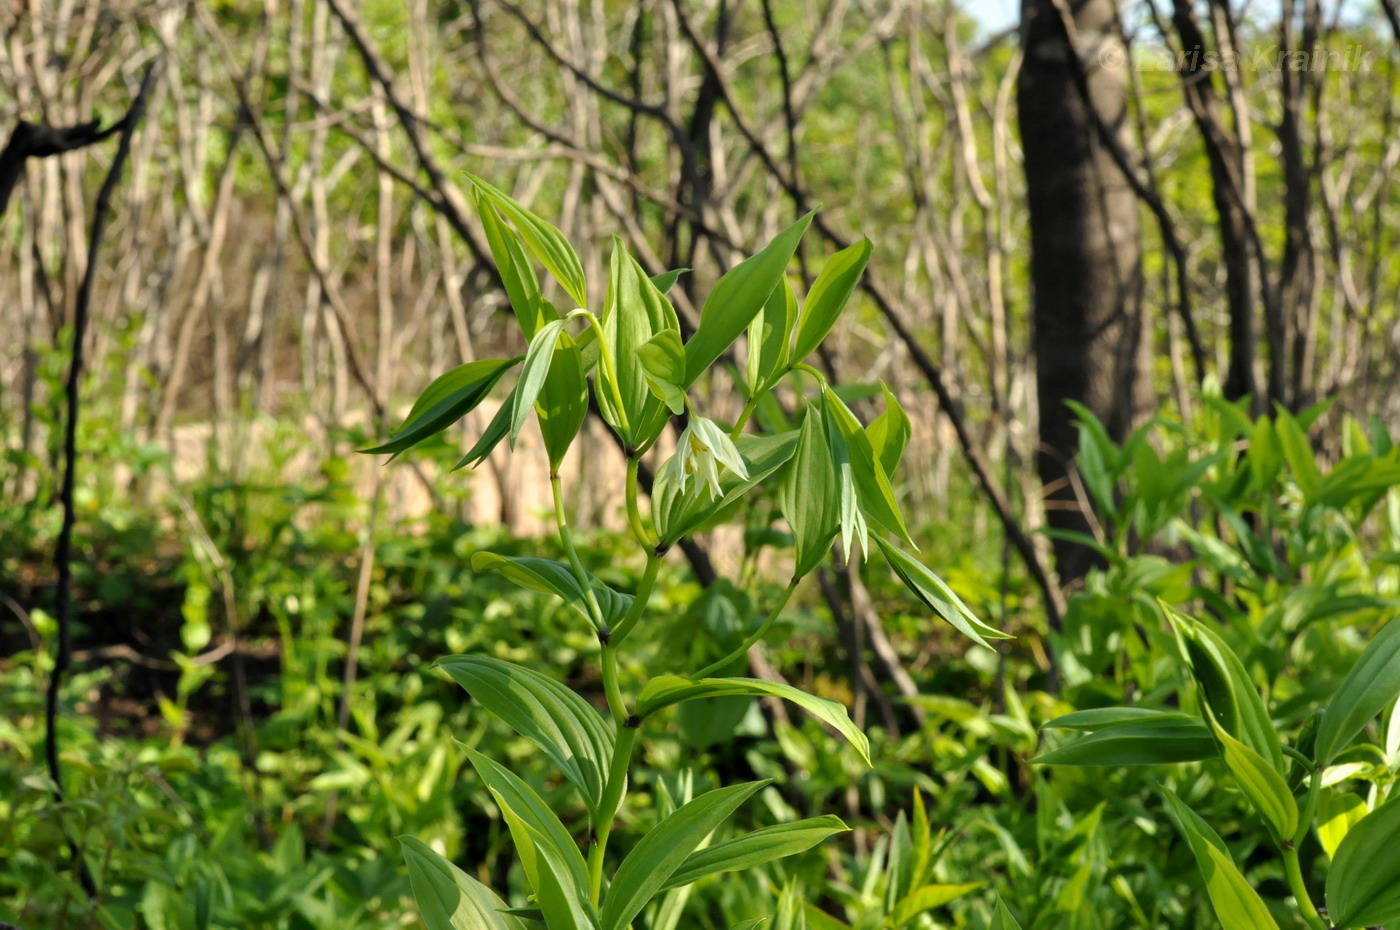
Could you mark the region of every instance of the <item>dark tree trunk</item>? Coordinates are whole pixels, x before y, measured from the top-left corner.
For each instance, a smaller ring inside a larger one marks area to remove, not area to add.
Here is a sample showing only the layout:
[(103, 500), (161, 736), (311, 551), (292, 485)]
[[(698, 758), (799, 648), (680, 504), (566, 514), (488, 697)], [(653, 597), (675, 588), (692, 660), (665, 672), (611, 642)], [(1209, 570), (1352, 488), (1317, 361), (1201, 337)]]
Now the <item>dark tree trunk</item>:
[[(1053, 528), (1084, 532), (1089, 527), (1082, 499), (1069, 480), (1069, 466), (1077, 447), (1077, 431), (1066, 401), (1079, 401), (1103, 421), (1112, 436), (1123, 436), (1150, 402), (1146, 333), (1141, 304), (1142, 277), (1138, 203), (1109, 146), (1129, 147), (1125, 57), (1114, 0), (1067, 1), (1065, 17), (1051, 0), (1023, 0), (1022, 38), (1025, 54), (1017, 96), (1030, 213), (1032, 302), (1040, 430), (1039, 472), (1047, 494), (1047, 520)], [(1054, 551), (1062, 584), (1080, 578), (1094, 562), (1090, 549), (1058, 540)], [(1078, 47), (1078, 56), (1070, 47), (1071, 32)]]

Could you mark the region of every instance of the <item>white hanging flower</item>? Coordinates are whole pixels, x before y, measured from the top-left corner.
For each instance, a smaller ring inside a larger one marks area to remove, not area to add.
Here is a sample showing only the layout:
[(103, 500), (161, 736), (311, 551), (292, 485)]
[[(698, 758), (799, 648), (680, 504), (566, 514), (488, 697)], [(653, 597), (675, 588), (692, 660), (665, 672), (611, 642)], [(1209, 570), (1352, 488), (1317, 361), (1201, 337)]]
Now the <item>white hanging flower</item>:
[(674, 486), (678, 492), (683, 494), (692, 476), (709, 488), (711, 498), (721, 495), (719, 468), (723, 467), (743, 479), (749, 478), (747, 468), (731, 438), (710, 419), (694, 416), (680, 437), (676, 452), (662, 467), (659, 478)]

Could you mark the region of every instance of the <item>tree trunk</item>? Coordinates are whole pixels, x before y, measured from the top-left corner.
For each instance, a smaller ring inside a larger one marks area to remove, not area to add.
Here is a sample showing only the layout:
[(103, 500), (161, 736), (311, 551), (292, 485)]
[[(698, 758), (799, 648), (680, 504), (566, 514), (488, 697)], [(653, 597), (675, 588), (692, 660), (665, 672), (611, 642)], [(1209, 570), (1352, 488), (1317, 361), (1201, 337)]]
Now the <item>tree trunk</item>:
[[(1030, 218), (1033, 343), (1036, 357), (1040, 447), (1037, 464), (1046, 493), (1047, 520), (1052, 528), (1085, 532), (1089, 527), (1086, 503), (1071, 481), (1069, 467), (1077, 447), (1077, 433), (1067, 401), (1080, 402), (1102, 420), (1113, 437), (1124, 435), (1151, 400), (1143, 306), (1138, 204), (1109, 146), (1129, 147), (1126, 59), (1114, 0), (1088, 0), (1060, 8), (1051, 0), (1023, 0), (1022, 40), (1026, 52), (1017, 92)], [(1054, 552), (1062, 584), (1080, 578), (1093, 562), (1092, 550), (1057, 539)]]

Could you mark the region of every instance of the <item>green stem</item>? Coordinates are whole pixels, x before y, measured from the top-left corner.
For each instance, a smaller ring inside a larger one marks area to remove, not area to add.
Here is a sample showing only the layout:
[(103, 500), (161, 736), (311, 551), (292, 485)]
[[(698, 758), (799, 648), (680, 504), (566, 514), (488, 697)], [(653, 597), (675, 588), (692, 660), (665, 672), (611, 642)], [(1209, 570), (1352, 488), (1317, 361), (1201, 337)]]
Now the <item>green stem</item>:
[(653, 552), (648, 554), (643, 576), (634, 597), (631, 607), (628, 612), (612, 631), (609, 643), (614, 647), (619, 646), (643, 614), (655, 585), (663, 557)]
[(599, 905), (601, 897), (604, 856), (611, 829), (624, 797), (630, 760), (638, 729), (624, 725), (619, 726), (603, 796), (599, 806), (598, 821), (595, 825), (595, 840), (589, 853), (590, 887), (592, 902), (595, 908)]
[(808, 374), (815, 378), (819, 384), (825, 386), (827, 382), (826, 376), (819, 370), (808, 364), (802, 363), (791, 365), (789, 371), (800, 371)]
[(1308, 790), (1300, 814), (1300, 819), (1298, 827), (1292, 839), (1292, 844), (1296, 847), (1301, 845), (1305, 839), (1315, 816), (1320, 797), (1320, 770), (1315, 767), (1310, 769)]
[(700, 679), (712, 674), (747, 653), (749, 649), (763, 638), (775, 622), (778, 616), (790, 599), (800, 579), (795, 576), (789, 583), (779, 600), (761, 626), (738, 647), (721, 659), (714, 662), (689, 677), (693, 679)]
[(1287, 883), (1307, 923), (1315, 930), (1328, 930), (1328, 923), (1319, 915), (1310, 898), (1301, 871), (1297, 849), (1292, 843), (1286, 843), (1282, 850)]
[(646, 527), (640, 513), (638, 485), (639, 457), (632, 456), (627, 459), (626, 502), (629, 523), (633, 534), (639, 544), (648, 549), (654, 549), (659, 541)]
[(737, 439), (742, 432), (755, 410), (760, 396), (756, 393), (749, 398), (742, 410), (739, 417), (730, 433), (731, 439)]
[(595, 627), (601, 634), (605, 627), (605, 622), (589, 577), (584, 568), (575, 548), (565, 514), (561, 482), (558, 474), (552, 474), (550, 478), (554, 502), (556, 522), (561, 541), (565, 549), (572, 571), (584, 594), (586, 603), (594, 621)]
[(602, 672), (606, 697), (614, 721), (621, 726), (627, 721), (628, 717), (618, 680), (617, 657), (617, 650), (614, 644), (604, 644), (602, 650)]

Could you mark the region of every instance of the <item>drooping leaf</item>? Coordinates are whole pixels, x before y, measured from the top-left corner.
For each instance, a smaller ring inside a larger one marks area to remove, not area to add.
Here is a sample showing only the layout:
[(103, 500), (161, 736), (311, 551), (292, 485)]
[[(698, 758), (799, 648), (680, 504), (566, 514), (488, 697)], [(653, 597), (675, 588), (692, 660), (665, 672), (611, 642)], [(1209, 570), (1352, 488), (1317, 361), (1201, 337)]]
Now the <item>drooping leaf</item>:
[(886, 475), (892, 480), (900, 460), (912, 434), (910, 421), (895, 395), (882, 383), (885, 405), (885, 410), (873, 420), (866, 430), (871, 445)]
[(782, 279), (802, 236), (810, 224), (813, 214), (809, 213), (784, 230), (759, 252), (737, 265), (720, 278), (703, 303), (699, 326), (686, 347), (687, 364), (686, 387), (693, 383), (744, 331)]
[(797, 363), (804, 361), (825, 338), (845, 308), (872, 254), (872, 246), (868, 238), (836, 253), (829, 258), (814, 282), (803, 304), (796, 330), (792, 359)]
[(570, 781), (578, 787), (591, 814), (596, 817), (613, 748), (613, 734), (597, 710), (564, 685), (529, 669), (489, 657), (469, 656), (450, 656), (435, 663), (484, 706), (543, 750)]
[(1154, 765), (1217, 758), (1221, 752), (1208, 727), (1202, 721), (1192, 718), (1163, 717), (1117, 724), (1066, 744), (1032, 759), (1033, 764), (1086, 766), (1125, 765)]
[(513, 389), (499, 408), (482, 434), (462, 459), (453, 467), (454, 471), (468, 466), (474, 467), (486, 459), (500, 442), (509, 434), (511, 417), (515, 408), (516, 391)]
[(1170, 791), (1165, 789), (1164, 793), (1194, 854), (1214, 910), (1224, 927), (1257, 930), (1278, 930), (1277, 924), (1259, 895), (1238, 870), (1223, 843), (1213, 830)]
[(1229, 734), (1207, 713), (1208, 719), (1221, 746), (1221, 756), (1242, 792), (1268, 824), (1276, 840), (1291, 840), (1298, 827), (1298, 808), (1283, 776), (1259, 754)]
[[(508, 557), (485, 551), (478, 551), (472, 555), (470, 563), (473, 572), (492, 571), (498, 572), (516, 584), (529, 590), (556, 595), (564, 600), (587, 620), (592, 621), (584, 591), (576, 579), (570, 566), (556, 561), (533, 557)], [(599, 579), (589, 574), (589, 579), (606, 625), (610, 628), (618, 623), (632, 607), (633, 597), (616, 591)]]
[(662, 887), (670, 888), (688, 884), (709, 875), (745, 869), (807, 850), (835, 834), (848, 831), (848, 827), (837, 817), (828, 815), (765, 828), (692, 852)]
[(1382, 627), (1353, 666), (1329, 704), (1319, 723), (1313, 758), (1322, 766), (1330, 765), (1335, 758), (1368, 723), (1400, 697), (1400, 623), (1393, 620)]
[(810, 406), (799, 430), (795, 450), (784, 470), (779, 496), (779, 506), (793, 533), (795, 549), (795, 577), (801, 577), (811, 572), (829, 553), (841, 526), (841, 511), (839, 477), (832, 459), (825, 420), (819, 407)]
[(1390, 799), (1354, 824), (1340, 843), (1326, 878), (1326, 896), (1329, 918), (1338, 928), (1384, 926), (1400, 921), (1400, 831), (1400, 794), (1393, 791)]
[(468, 173), (467, 177), (479, 192), (483, 195), (514, 224), (525, 244), (545, 266), (579, 307), (587, 307), (586, 281), (581, 263), (575, 251), (558, 229), (534, 214), (508, 195), (477, 176)]
[(876, 541), (891, 568), (907, 589), (940, 617), (973, 640), (986, 648), (993, 648), (986, 642), (986, 638), (1002, 639), (1010, 636), (982, 622), (946, 583), (924, 565), (889, 541), (877, 536)]
[[(578, 847), (551, 808), (532, 788), (507, 768), (474, 749), (461, 744), (472, 765), (497, 801), (536, 832), (554, 849), (576, 887), (584, 889), (589, 888), (589, 872)], [(532, 886), (539, 878), (531, 876)]]
[(620, 865), (608, 890), (601, 916), (602, 930), (624, 930), (705, 838), (711, 833), (742, 804), (770, 781), (765, 780), (720, 788), (700, 795), (664, 819), (641, 839)]
[(1283, 772), (1282, 744), (1262, 699), (1239, 658), (1218, 634), (1203, 624), (1159, 601), (1161, 607), (1176, 632), (1184, 654), (1208, 705), (1222, 728), (1261, 756), (1277, 771)]
[(524, 925), (513, 916), (502, 913), (506, 905), (498, 895), (463, 872), (416, 838), (405, 836), (399, 838), (408, 870), (410, 882), (419, 911), (428, 930), (525, 930)]
[(721, 696), (771, 696), (791, 701), (833, 727), (853, 745), (865, 761), (870, 764), (868, 739), (851, 721), (844, 706), (834, 701), (814, 696), (788, 685), (749, 678), (711, 678), (694, 680), (672, 675), (662, 675), (650, 680), (637, 699), (637, 713), (643, 718), (663, 708), (684, 701)]
[(452, 425), (481, 403), (504, 374), (522, 359), (518, 357), (504, 360), (482, 360), (455, 367), (436, 379), (422, 392), (403, 423), (384, 444), (360, 451), (369, 454), (391, 453), (396, 455), (428, 439)]

